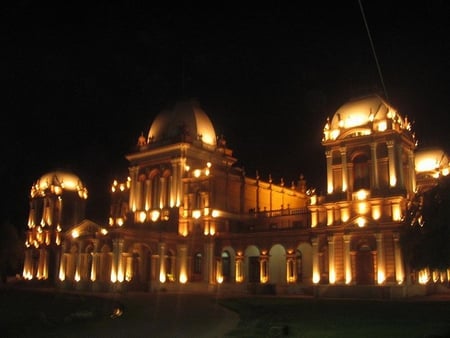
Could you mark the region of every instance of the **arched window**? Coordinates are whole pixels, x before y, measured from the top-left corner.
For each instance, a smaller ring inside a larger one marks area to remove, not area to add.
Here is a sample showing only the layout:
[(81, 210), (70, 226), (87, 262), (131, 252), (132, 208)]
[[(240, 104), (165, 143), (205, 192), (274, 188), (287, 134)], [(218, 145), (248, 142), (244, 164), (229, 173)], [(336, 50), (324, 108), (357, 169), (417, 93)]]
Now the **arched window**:
[(368, 159), (367, 155), (362, 154), (357, 156), (353, 160), (353, 174), (354, 178), (353, 183), (353, 191), (366, 188), (366, 189), (370, 188), (369, 172)]
[(226, 281), (227, 280), (228, 280), (230, 276), (231, 272), (231, 268), (230, 255), (228, 251), (223, 251), (221, 255), (222, 261), (222, 275)]
[(175, 279), (174, 268), (175, 266), (173, 260), (174, 262), (174, 256), (171, 251), (169, 251), (167, 252), (166, 261), (166, 272), (168, 281), (174, 281)]
[(202, 272), (202, 254), (199, 252), (198, 251), (195, 255), (194, 260), (194, 273), (197, 274), (201, 274)]
[(153, 209), (159, 208), (160, 207), (160, 203), (161, 183), (161, 179), (159, 174), (155, 174), (151, 179), (151, 190), (152, 188), (151, 195), (151, 205)]

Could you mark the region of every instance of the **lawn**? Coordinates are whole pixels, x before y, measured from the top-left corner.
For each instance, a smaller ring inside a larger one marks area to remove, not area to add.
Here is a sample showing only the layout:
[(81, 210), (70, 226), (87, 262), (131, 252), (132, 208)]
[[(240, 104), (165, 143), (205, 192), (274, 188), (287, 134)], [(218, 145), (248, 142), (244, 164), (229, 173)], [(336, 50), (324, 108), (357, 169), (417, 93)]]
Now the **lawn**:
[(227, 337), (301, 337), (305, 338), (348, 337), (377, 337), (403, 337), (421, 337), (450, 337), (450, 301), (423, 301), (399, 300), (395, 301), (341, 300), (283, 298), (270, 296), (272, 297), (251, 297), (227, 299), (221, 300), (222, 304), (240, 314), (241, 321), (237, 328), (228, 334)]
[(5, 338), (16, 337), (63, 337), (65, 332), (69, 332), (89, 327), (89, 325), (101, 325), (106, 324), (110, 321), (118, 303), (109, 298), (89, 296), (84, 296), (62, 292), (57, 290), (53, 292), (22, 289), (17, 290), (11, 289), (0, 289), (0, 336)]
[[(219, 298), (211, 297), (211, 302), (216, 302), (238, 313), (241, 319), (237, 327), (227, 334), (227, 338), (238, 337), (321, 337), (354, 337), (423, 338), (450, 337), (450, 301), (426, 300), (385, 300), (381, 301), (359, 300), (339, 300), (269, 296), (251, 296), (236, 298)], [(50, 292), (32, 291), (24, 289), (0, 289), (0, 312), (1, 336), (6, 338), (15, 337), (65, 337), (67, 332), (71, 332), (71, 336), (80, 337), (92, 328), (108, 327), (114, 332), (120, 328), (138, 326), (150, 314), (148, 298), (136, 296), (132, 297), (122, 294), (119, 302), (112, 296), (79, 295), (55, 290)], [(126, 315), (114, 319), (114, 309), (123, 304), (126, 309)], [(183, 308), (180, 313), (189, 309), (185, 302), (178, 302)]]

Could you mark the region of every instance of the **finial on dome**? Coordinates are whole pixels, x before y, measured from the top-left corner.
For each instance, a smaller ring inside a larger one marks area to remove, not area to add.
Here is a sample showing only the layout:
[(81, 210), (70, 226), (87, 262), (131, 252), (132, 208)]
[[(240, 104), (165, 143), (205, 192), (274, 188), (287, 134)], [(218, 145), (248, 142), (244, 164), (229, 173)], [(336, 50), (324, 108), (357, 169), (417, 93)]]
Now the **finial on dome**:
[(138, 139), (137, 145), (139, 146), (143, 146), (147, 144), (146, 138), (144, 136), (142, 131), (141, 134)]

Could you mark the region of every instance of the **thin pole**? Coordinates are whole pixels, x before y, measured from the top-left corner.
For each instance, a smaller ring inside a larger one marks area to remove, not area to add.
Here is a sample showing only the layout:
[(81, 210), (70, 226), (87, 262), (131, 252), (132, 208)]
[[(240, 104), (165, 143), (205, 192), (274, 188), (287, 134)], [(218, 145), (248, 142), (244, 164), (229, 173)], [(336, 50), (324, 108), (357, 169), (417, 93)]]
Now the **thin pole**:
[(384, 94), (386, 99), (388, 99), (388, 96), (386, 88), (384, 82), (381, 70), (376, 53), (370, 32), (367, 22), (364, 12), (363, 6), (362, 5), (361, 0), (358, 0), (359, 5), (366, 29), (370, 43), (375, 60), (377, 68), (381, 82), (383, 88)]

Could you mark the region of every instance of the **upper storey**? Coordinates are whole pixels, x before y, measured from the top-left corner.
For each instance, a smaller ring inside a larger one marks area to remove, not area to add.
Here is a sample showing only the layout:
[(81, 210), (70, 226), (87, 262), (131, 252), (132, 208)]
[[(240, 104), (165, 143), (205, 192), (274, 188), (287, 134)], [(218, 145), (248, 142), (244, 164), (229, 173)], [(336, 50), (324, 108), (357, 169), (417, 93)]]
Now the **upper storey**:
[(377, 133), (382, 133), (390, 130), (394, 130), (398, 132), (406, 131), (412, 137), (410, 124), (407, 119), (402, 117), (397, 111), (378, 95), (372, 95), (352, 100), (346, 103), (337, 110), (332, 119), (328, 119), (324, 129), (324, 136), (323, 141), (324, 143), (332, 141), (341, 140), (352, 137), (370, 135)]

